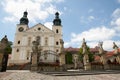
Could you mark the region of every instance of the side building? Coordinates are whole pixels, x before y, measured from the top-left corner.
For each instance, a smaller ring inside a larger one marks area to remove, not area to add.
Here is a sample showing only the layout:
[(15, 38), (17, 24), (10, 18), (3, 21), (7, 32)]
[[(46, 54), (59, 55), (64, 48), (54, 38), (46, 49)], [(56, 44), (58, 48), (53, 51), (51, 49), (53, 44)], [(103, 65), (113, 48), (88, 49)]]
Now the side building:
[[(18, 24), (17, 25), (15, 37), (13, 45), (11, 59), (9, 60), (9, 64), (21, 64), (30, 62), (31, 58), (32, 46), (32, 42), (35, 41), (36, 37), (40, 37), (40, 42), (42, 49), (43, 53), (45, 51), (49, 51), (53, 52), (57, 55), (61, 52), (61, 48), (60, 41), (62, 38), (62, 30), (61, 19), (59, 18), (59, 14), (57, 11), (55, 14), (55, 20), (54, 18), (53, 23), (52, 30), (43, 25), (39, 23), (32, 27), (30, 27), (28, 26), (29, 20), (27, 17), (28, 13), (29, 12), (25, 11), (22, 18), (20, 19), (20, 23)], [(48, 59), (43, 59), (47, 61), (53, 60), (53, 57), (52, 56), (48, 56), (47, 55)]]

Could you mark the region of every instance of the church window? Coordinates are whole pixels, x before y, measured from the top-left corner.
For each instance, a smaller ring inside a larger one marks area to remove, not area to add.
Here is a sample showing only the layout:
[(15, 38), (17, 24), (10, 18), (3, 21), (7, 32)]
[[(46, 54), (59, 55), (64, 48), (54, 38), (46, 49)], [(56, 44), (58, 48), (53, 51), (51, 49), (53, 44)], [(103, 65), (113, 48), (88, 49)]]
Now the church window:
[(45, 45), (48, 45), (48, 38), (46, 36), (45, 41)]
[(57, 40), (56, 45), (59, 45), (59, 42)]
[(20, 40), (19, 39), (18, 44), (20, 44)]
[(56, 51), (57, 52), (59, 52), (58, 48)]
[(58, 29), (56, 29), (56, 33), (59, 33)]
[(16, 52), (19, 52), (19, 49), (17, 49)]
[(40, 26), (38, 29), (39, 30), (41, 30)]

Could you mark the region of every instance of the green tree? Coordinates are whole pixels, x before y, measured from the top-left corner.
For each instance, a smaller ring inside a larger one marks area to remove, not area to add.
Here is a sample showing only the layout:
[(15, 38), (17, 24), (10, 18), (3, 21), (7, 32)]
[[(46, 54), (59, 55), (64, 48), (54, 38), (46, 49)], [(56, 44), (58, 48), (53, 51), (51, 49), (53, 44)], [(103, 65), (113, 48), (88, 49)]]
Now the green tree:
[(3, 50), (5, 50), (5, 53), (10, 54), (11, 54), (12, 50), (12, 44), (14, 44), (10, 41), (9, 40), (7, 47)]
[(72, 59), (72, 53), (68, 52), (67, 51), (65, 56), (66, 62), (66, 64), (73, 64)]
[[(89, 59), (90, 62), (94, 61), (94, 57), (93, 53), (90, 52), (90, 49), (87, 45), (87, 49), (88, 53), (87, 51), (89, 58)], [(83, 53), (83, 48), (80, 48), (79, 55), (80, 62), (81, 61), (83, 61), (83, 56), (82, 51)]]
[(83, 49), (81, 47), (80, 50), (78, 54), (79, 55), (79, 59), (82, 63), (83, 61), (83, 53), (82, 55)]

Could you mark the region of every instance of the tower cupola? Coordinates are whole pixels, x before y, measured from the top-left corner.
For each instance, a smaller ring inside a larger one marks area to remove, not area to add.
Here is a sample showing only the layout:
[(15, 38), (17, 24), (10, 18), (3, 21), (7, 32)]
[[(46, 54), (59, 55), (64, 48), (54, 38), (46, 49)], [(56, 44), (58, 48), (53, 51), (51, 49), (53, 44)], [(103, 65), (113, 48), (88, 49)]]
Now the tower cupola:
[(61, 26), (61, 19), (59, 17), (59, 13), (57, 11), (55, 14), (55, 19), (53, 20), (53, 24), (56, 26)]
[(28, 13), (29, 12), (25, 11), (22, 18), (20, 20), (20, 24), (23, 24), (28, 25), (29, 21), (27, 17)]

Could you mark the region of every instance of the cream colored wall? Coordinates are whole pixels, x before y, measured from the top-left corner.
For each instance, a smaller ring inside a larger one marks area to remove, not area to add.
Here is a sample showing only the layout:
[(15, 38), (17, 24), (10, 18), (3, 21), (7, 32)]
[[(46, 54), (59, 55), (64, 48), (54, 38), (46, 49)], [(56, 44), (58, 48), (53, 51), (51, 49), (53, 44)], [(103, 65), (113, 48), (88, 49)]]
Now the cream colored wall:
[[(54, 31), (55, 35), (55, 42), (54, 40), (55, 44), (54, 42), (55, 48), (55, 52), (58, 48), (59, 51), (58, 52), (59, 54), (61, 52), (61, 48), (60, 39), (62, 39), (62, 26), (57, 26), (53, 25), (52, 30)], [(59, 45), (56, 45), (57, 40), (59, 43)], [(58, 28), (58, 33), (56, 33), (56, 31)]]
[[(60, 39), (62, 39), (62, 27), (60, 26), (53, 26), (53, 30), (51, 30), (40, 24), (38, 24), (36, 25), (35, 26), (31, 28), (27, 28), (29, 27), (25, 25), (17, 25), (16, 34), (15, 33), (15, 38), (12, 50), (12, 54), (11, 59), (9, 62), (14, 63), (18, 63), (16, 62), (21, 63), (25, 63), (30, 61), (30, 58), (29, 60), (25, 60), (27, 59), (26, 57), (28, 50), (31, 54), (32, 50), (32, 41), (34, 41), (37, 36), (40, 36), (41, 38), (41, 44), (43, 52), (45, 50), (51, 50), (56, 52), (56, 48), (57, 50), (58, 48), (59, 52), (56, 53), (60, 53), (61, 46), (60, 44)], [(26, 31), (20, 32), (18, 30), (19, 27), (23, 27)], [(45, 45), (45, 40), (46, 36), (48, 39), (48, 45)], [(31, 37), (31, 43), (29, 46), (28, 43), (29, 37)], [(56, 29), (60, 30), (58, 31), (60, 32), (56, 34)], [(58, 41), (59, 43), (59, 45), (56, 45), (56, 41)], [(20, 39), (20, 44), (18, 44), (18, 42)], [(19, 50), (19, 52), (15, 52), (17, 51), (18, 48)], [(41, 30), (38, 30), (38, 28), (41, 28)]]

